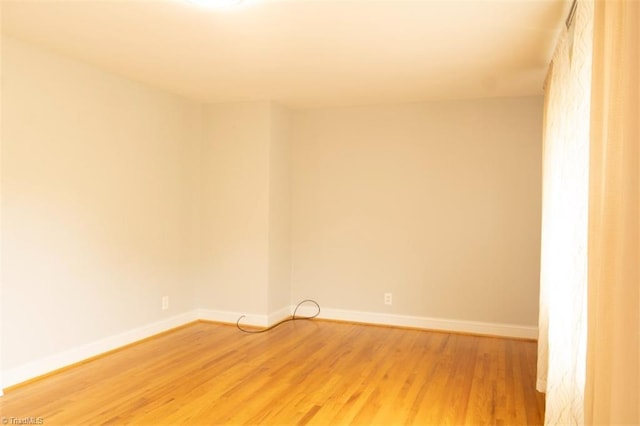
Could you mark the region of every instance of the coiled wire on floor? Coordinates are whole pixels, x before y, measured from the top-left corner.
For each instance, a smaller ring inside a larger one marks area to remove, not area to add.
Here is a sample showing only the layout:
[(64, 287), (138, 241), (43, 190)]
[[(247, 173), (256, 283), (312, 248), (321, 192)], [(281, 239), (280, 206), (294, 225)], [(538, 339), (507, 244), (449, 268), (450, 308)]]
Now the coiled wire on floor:
[[(298, 303), (295, 308), (292, 316), (281, 321), (273, 325), (263, 329), (254, 330), (245, 328), (241, 326), (240, 321), (246, 316), (244, 315), (239, 317), (236, 323), (237, 328), (241, 331), (245, 333), (252, 334), (257, 334), (266, 332), (271, 330), (279, 326), (284, 323), (291, 321), (302, 320), (310, 320), (317, 317), (321, 313), (320, 305), (314, 300), (310, 299), (306, 299)], [(315, 305), (318, 311), (313, 315), (309, 316), (298, 316), (297, 313), (298, 309), (305, 303), (311, 303)]]

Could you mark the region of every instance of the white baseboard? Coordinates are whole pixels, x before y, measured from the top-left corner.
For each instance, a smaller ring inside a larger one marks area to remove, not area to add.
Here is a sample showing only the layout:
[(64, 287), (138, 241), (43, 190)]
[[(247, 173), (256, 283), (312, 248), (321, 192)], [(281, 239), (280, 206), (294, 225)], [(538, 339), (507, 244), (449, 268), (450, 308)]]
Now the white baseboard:
[[(242, 324), (254, 326), (267, 327), (291, 315), (296, 305), (292, 305), (284, 307), (268, 315), (246, 314), (236, 312), (200, 309), (191, 311), (156, 322), (113, 336), (109, 337), (4, 371), (0, 389), (12, 386), (118, 348), (185, 324), (198, 320), (205, 320), (233, 324), (243, 315)], [(422, 329), (517, 338), (537, 339), (538, 333), (537, 327), (494, 323), (456, 320), (336, 309), (330, 308), (322, 308), (318, 318), (371, 324), (409, 327)], [(296, 315), (303, 316), (313, 316), (318, 310), (313, 304), (301, 305)]]
[[(515, 338), (538, 339), (538, 329), (534, 326), (530, 326), (458, 320), (380, 313), (345, 310), (329, 308), (322, 308), (318, 318), (370, 324), (397, 326), (439, 331), (464, 333), (493, 336)], [(311, 316), (317, 312), (317, 307), (304, 305), (298, 309), (298, 316)]]
[(206, 321), (220, 322), (222, 323), (235, 324), (241, 316), (242, 317), (241, 322), (242, 324), (260, 327), (266, 327), (267, 325), (268, 319), (266, 315), (255, 314), (227, 311), (204, 309), (198, 309), (197, 311), (198, 319)]
[(290, 306), (286, 306), (268, 315), (245, 313), (230, 311), (226, 311), (203, 309), (198, 309), (198, 319), (217, 322), (233, 324), (237, 323), (238, 319), (242, 316), (241, 324), (259, 327), (267, 327), (274, 324), (291, 315), (292, 311)]
[(197, 311), (190, 311), (185, 313), (133, 329), (129, 331), (112, 336), (80, 346), (65, 351), (48, 357), (30, 362), (3, 372), (3, 378), (2, 388), (9, 387), (29, 380), (107, 352), (171, 329), (198, 320)]
[(292, 306), (286, 306), (276, 311), (271, 313), (268, 317), (268, 321), (269, 325), (272, 325), (282, 321), (282, 320), (291, 316), (293, 312), (292, 310)]

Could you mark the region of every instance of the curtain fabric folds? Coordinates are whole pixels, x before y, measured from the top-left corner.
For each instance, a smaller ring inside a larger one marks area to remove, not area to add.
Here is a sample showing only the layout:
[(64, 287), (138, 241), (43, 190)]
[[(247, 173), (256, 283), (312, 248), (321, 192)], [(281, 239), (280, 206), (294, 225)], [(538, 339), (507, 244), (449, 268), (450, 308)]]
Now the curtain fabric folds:
[(588, 424), (640, 424), (640, 173), (640, 1), (598, 1), (595, 6), (592, 99), (590, 185), (588, 294), (589, 306), (588, 325), (587, 380), (585, 392), (585, 419)]
[(543, 179), (539, 345), (537, 388), (546, 394), (545, 424), (580, 424), (584, 422), (584, 395), (587, 327), (587, 252), (590, 96), (593, 29), (593, 1), (578, 1), (572, 26), (562, 34), (555, 52), (546, 88), (543, 160)]
[(538, 373), (537, 388), (546, 393), (545, 424), (640, 424), (640, 45), (640, 2), (633, 0), (578, 0), (573, 26), (561, 37), (550, 68), (545, 95), (545, 122), (543, 164), (543, 199)]

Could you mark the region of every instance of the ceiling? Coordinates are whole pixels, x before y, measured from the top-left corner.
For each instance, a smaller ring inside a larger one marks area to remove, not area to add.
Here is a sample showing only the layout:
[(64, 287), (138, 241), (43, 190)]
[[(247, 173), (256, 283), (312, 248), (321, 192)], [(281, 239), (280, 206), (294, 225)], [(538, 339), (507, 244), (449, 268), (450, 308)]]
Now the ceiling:
[(558, 35), (570, 5), (566, 0), (245, 0), (239, 8), (207, 9), (184, 0), (2, 0), (2, 34), (29, 41), (96, 65), (128, 78), (202, 102), (214, 102), (270, 100), (295, 108), (410, 102), (429, 100), (533, 95), (541, 94), (544, 77)]

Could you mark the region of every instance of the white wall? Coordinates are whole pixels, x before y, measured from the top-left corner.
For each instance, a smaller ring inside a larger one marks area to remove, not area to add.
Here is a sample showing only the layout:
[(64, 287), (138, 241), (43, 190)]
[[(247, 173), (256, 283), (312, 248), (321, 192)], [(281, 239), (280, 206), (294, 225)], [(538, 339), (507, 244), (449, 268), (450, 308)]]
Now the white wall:
[[(3, 91), (2, 96), (2, 215), (3, 223), (2, 246), (2, 367), (6, 370), (145, 325), (195, 308), (194, 286), (189, 275), (195, 247), (191, 227), (193, 211), (192, 201), (197, 194), (197, 151), (201, 136), (201, 106), (120, 78), (58, 55), (44, 52), (18, 41), (4, 38), (2, 48)], [(161, 298), (164, 294), (170, 297), (170, 310), (161, 310)]]
[[(540, 214), (541, 97), (429, 103), (410, 105), (298, 111), (293, 117), (292, 228), (293, 248), (292, 299), (315, 298), (326, 308), (398, 315), (533, 326), (537, 324)], [(393, 306), (383, 305), (384, 292), (393, 293)]]

